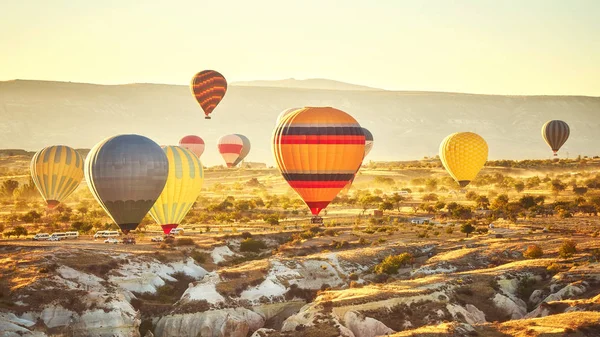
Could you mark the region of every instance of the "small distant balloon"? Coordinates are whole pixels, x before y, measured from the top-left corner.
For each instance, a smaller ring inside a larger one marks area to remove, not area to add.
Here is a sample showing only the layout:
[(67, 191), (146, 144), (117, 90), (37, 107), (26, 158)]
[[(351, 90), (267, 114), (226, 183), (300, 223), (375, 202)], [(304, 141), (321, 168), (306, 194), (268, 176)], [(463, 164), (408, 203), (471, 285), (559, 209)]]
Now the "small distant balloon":
[(249, 140), (246, 136), (239, 134), (231, 134), (221, 137), (218, 141), (218, 148), (219, 152), (223, 158), (227, 166), (231, 168), (236, 166), (249, 154), (251, 146)]
[(227, 82), (224, 76), (218, 72), (213, 70), (205, 70), (198, 73), (193, 77), (190, 85), (193, 95), (203, 110), (205, 115), (205, 119), (211, 119), (210, 115), (223, 98), (227, 90)]
[(546, 142), (552, 150), (555, 156), (557, 156), (557, 153), (567, 140), (570, 134), (570, 129), (567, 123), (561, 120), (552, 120), (547, 122), (543, 125), (541, 130), (542, 136)]
[(199, 158), (203, 153), (205, 149), (205, 144), (202, 138), (198, 136), (192, 135), (188, 135), (184, 137), (179, 141), (179, 145), (184, 148), (189, 150), (193, 153)]

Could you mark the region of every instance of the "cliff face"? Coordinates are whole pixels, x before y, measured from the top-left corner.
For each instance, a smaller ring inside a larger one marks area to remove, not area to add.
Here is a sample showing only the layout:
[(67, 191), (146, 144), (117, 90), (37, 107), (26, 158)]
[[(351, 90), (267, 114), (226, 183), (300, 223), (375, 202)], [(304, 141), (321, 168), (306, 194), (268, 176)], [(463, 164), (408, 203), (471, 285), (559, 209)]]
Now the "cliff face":
[(252, 150), (247, 161), (273, 163), (270, 146), (270, 137), (277, 115), (286, 108), (309, 106), (333, 106), (348, 112), (373, 133), (376, 143), (367, 160), (408, 160), (437, 154), (439, 143), (447, 134), (459, 131), (473, 131), (479, 133), (489, 142), (491, 159), (547, 158), (551, 152), (540, 136), (540, 128), (549, 119), (563, 119), (571, 126), (571, 137), (561, 151), (561, 156), (592, 155), (597, 154), (588, 145), (600, 142), (600, 135), (597, 131), (600, 123), (600, 98), (569, 96), (502, 96), (425, 92), (407, 92), (305, 89), (246, 86), (230, 86), (224, 99), (215, 111), (212, 120), (204, 120), (203, 115), (186, 86), (139, 84), (107, 86), (58, 82), (10, 81), (0, 83), (0, 143), (3, 148), (23, 148), (34, 151), (51, 144), (64, 144), (79, 148), (89, 148), (104, 138), (121, 133), (136, 133), (146, 135), (160, 144), (176, 144), (181, 137), (188, 134), (197, 134), (204, 138), (207, 146), (203, 159), (206, 165), (223, 164), (216, 150), (216, 140), (226, 133), (240, 133), (248, 136), (252, 143)]

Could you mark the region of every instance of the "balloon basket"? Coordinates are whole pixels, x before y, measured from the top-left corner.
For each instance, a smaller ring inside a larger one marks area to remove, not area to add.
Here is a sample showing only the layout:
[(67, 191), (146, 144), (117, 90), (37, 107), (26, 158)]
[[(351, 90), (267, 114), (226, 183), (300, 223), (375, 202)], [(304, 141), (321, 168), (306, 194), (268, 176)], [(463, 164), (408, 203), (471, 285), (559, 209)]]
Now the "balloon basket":
[(205, 116), (205, 119), (211, 119), (211, 117), (209, 116)]
[(318, 216), (315, 216), (311, 218), (311, 224), (323, 224), (323, 218)]

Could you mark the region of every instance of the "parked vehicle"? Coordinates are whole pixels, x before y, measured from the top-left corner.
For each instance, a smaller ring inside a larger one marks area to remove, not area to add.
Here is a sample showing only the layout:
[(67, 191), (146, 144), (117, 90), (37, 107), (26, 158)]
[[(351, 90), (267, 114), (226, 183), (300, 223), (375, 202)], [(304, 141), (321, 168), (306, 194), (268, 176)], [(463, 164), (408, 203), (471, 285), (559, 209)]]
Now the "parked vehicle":
[(175, 228), (171, 230), (169, 234), (174, 235), (183, 235), (184, 231), (183, 228)]
[(117, 239), (113, 238), (108, 238), (104, 240), (104, 243), (108, 243), (117, 244), (119, 241)]
[(151, 242), (163, 242), (164, 240), (164, 238), (160, 236), (156, 236), (158, 237), (153, 237), (151, 240)]
[(125, 244), (136, 244), (136, 241), (134, 237), (126, 237), (122, 239), (122, 243)]
[(106, 231), (98, 231), (94, 234), (93, 238), (96, 239), (103, 237), (103, 236)]
[(106, 238), (113, 237), (118, 237), (120, 235), (118, 231), (105, 231), (102, 236), (102, 237)]
[(66, 238), (66, 233), (52, 233), (49, 238), (48, 240), (53, 241), (58, 241), (62, 240)]
[(33, 238), (33, 240), (38, 241), (44, 241), (49, 239), (50, 235), (47, 233), (37, 233)]
[(79, 235), (80, 234), (76, 231), (73, 231), (69, 232), (65, 232), (67, 240), (68, 239), (78, 239)]

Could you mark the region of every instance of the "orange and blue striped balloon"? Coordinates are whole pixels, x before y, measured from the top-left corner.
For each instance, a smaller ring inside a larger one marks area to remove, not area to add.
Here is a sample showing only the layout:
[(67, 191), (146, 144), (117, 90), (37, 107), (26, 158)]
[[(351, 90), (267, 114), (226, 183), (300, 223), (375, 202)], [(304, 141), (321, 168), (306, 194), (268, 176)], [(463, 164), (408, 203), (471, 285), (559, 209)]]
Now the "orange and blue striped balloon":
[(288, 114), (281, 119), (273, 134), (273, 152), (280, 171), (284, 178), (306, 203), (313, 215), (317, 216), (335, 197), (354, 176), (362, 163), (365, 149), (365, 136), (359, 123), (350, 115), (340, 110), (329, 107), (305, 107)]

